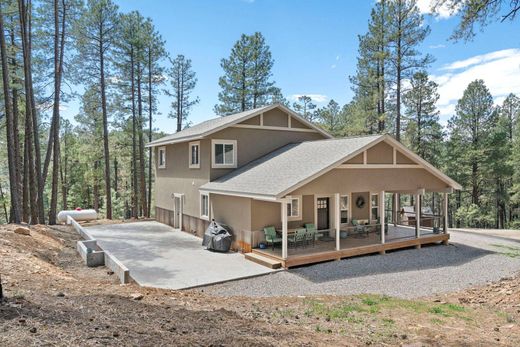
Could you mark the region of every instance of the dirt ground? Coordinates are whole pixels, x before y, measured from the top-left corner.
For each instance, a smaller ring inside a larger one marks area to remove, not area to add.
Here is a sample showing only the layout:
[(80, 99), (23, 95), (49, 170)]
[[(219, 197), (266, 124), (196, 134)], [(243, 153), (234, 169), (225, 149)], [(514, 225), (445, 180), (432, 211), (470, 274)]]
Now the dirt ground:
[(0, 346), (86, 346), (95, 345), (118, 346), (167, 346), (171, 345), (206, 346), (364, 346), (368, 345), (385, 346), (518, 346), (520, 341), (520, 275), (481, 287), (441, 296), (411, 301), (376, 295), (258, 298), (215, 298), (196, 291), (172, 291), (138, 287), (136, 284), (120, 285), (114, 275), (104, 267), (86, 268), (75, 251), (75, 243), (80, 237), (68, 226), (49, 227), (35, 226), (31, 228), (31, 237), (13, 233), (14, 226), (0, 226), (0, 273), (6, 299), (0, 306)]

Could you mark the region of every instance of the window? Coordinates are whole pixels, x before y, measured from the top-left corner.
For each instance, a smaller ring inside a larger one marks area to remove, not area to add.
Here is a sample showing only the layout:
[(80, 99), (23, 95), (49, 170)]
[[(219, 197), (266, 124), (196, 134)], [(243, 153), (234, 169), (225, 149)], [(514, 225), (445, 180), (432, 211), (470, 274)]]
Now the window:
[(201, 218), (205, 219), (209, 219), (209, 195), (207, 194), (201, 194), (200, 197), (200, 212)]
[(166, 168), (166, 147), (159, 147), (158, 150), (158, 168)]
[(198, 142), (190, 142), (189, 145), (189, 168), (200, 168), (200, 142), (196, 141)]
[(344, 195), (340, 196), (340, 215), (341, 223), (347, 223), (349, 222), (348, 217), (349, 209), (348, 205), (349, 203), (349, 199), (348, 195)]
[(371, 216), (372, 220), (375, 220), (379, 218), (379, 212), (378, 214), (379, 208), (379, 198), (378, 194), (372, 194), (371, 197)]
[(301, 208), (301, 196), (296, 196), (294, 197), (289, 197), (289, 201), (287, 205), (287, 215), (289, 220), (299, 220), (301, 216), (300, 214)]
[(212, 168), (237, 168), (237, 142), (234, 140), (213, 140), (212, 143)]

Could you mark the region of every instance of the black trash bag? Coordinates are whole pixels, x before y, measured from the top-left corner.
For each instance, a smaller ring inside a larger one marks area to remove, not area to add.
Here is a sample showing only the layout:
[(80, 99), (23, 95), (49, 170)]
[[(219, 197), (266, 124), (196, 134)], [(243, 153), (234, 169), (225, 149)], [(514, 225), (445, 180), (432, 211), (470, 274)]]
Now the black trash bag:
[(212, 220), (205, 233), (203, 238), (202, 245), (208, 250), (220, 252), (228, 252), (230, 249), (232, 241), (232, 236), (226, 228), (222, 225)]

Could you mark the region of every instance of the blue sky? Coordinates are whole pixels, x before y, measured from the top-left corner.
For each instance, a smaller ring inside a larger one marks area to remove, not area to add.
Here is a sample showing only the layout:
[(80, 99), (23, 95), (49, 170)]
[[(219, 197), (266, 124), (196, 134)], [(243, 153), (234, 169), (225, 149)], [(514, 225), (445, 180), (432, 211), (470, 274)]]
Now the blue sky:
[[(117, 0), (122, 12), (138, 10), (146, 17), (150, 17), (165, 40), (167, 50), (172, 56), (183, 54), (191, 59), (199, 81), (193, 95), (200, 96), (200, 103), (193, 108), (189, 120), (196, 123), (214, 116), (212, 109), (218, 101), (218, 79), (221, 75), (220, 60), (228, 56), (232, 46), (242, 33), (249, 34), (259, 30), (265, 36), (275, 61), (273, 71), (274, 79), (286, 97), (290, 99), (302, 94), (311, 95), (319, 106), (325, 105), (331, 98), (343, 105), (352, 99), (348, 76), (355, 73), (358, 39), (358, 35), (366, 32), (371, 8), (375, 1), (315, 0), (152, 0)], [(439, 83), (441, 122), (445, 122), (453, 112), (456, 101), (461, 95), (467, 83), (476, 78), (484, 79), (498, 103), (510, 92), (520, 93), (520, 27), (518, 22), (491, 24), (470, 43), (447, 41), (459, 18), (446, 15), (441, 18), (435, 18), (428, 14), (429, 0), (419, 0), (419, 4), (426, 16), (426, 22), (431, 28), (431, 34), (420, 48), (422, 52), (435, 55), (436, 61), (429, 70), (430, 76)], [(174, 132), (174, 120), (167, 118), (170, 101), (166, 96), (161, 96), (159, 108), (161, 115), (156, 116), (155, 127), (165, 132)], [(78, 112), (77, 102), (70, 102), (64, 115), (70, 117)]]

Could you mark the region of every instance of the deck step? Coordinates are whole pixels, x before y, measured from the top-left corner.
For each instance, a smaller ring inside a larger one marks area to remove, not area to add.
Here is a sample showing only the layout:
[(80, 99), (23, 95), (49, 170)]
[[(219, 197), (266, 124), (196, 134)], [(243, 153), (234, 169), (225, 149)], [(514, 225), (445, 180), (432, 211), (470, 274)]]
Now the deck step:
[(261, 255), (254, 253), (245, 253), (245, 258), (251, 261), (255, 262), (259, 264), (273, 269), (277, 269), (281, 267), (282, 263), (281, 262)]

